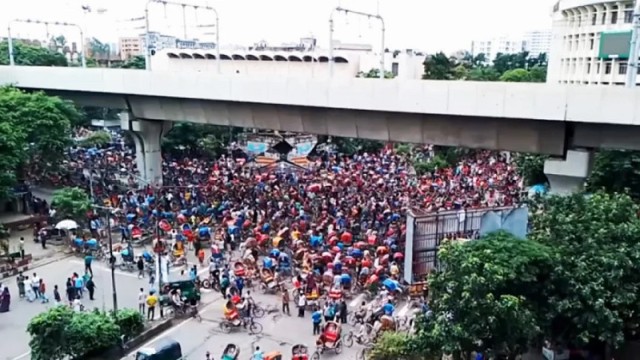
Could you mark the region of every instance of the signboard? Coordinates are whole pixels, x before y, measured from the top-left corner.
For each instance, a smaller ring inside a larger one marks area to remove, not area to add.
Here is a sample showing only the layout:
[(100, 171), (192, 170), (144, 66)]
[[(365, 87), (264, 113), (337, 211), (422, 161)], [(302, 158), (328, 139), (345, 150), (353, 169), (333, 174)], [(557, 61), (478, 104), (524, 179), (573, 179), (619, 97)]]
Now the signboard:
[(265, 142), (259, 142), (249, 141), (248, 143), (247, 141), (246, 149), (247, 153), (254, 155), (264, 153), (269, 149), (270, 145)]
[(615, 58), (622, 59), (629, 59), (630, 44), (632, 33), (631, 31), (607, 31), (600, 34), (599, 59), (611, 59)]

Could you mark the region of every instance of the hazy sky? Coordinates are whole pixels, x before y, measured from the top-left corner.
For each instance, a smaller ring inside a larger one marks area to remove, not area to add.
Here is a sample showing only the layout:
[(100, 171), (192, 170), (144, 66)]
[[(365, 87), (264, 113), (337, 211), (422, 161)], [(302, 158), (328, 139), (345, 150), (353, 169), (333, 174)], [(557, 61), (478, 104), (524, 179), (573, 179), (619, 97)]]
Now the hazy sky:
[[(468, 49), (473, 39), (509, 34), (517, 35), (525, 31), (550, 28), (551, 7), (556, 0), (379, 0), (379, 11), (387, 23), (386, 47), (393, 49), (413, 48), (427, 51)], [(216, 8), (220, 16), (220, 41), (223, 47), (229, 44), (249, 45), (261, 40), (274, 44), (297, 41), (300, 37), (315, 35), (321, 47), (327, 47), (329, 34), (328, 21), (331, 9), (338, 5), (354, 10), (376, 13), (378, 6), (375, 0), (179, 0), (193, 4), (208, 4)], [(119, 36), (136, 35), (143, 32), (144, 21), (132, 22), (123, 20), (143, 16), (146, 0), (4, 0), (0, 14), (1, 37), (6, 36), (8, 22), (14, 18), (74, 22), (85, 28), (85, 36), (95, 37), (108, 42), (116, 42)], [(335, 15), (335, 38), (345, 42), (371, 43), (377, 49), (380, 44), (380, 23), (353, 16)], [(152, 4), (150, 8), (151, 29), (183, 37), (182, 8), (178, 6)], [(188, 37), (213, 38), (202, 34), (213, 30), (195, 26), (214, 23), (212, 15), (200, 10), (196, 16), (192, 9), (187, 9)], [(12, 28), (13, 37), (46, 38), (45, 25), (13, 23)], [(64, 34), (71, 42), (79, 37), (76, 29), (52, 26), (49, 30), (50, 35)], [(84, 15), (81, 7), (84, 3), (96, 10), (100, 8), (108, 10), (102, 15), (94, 14)]]

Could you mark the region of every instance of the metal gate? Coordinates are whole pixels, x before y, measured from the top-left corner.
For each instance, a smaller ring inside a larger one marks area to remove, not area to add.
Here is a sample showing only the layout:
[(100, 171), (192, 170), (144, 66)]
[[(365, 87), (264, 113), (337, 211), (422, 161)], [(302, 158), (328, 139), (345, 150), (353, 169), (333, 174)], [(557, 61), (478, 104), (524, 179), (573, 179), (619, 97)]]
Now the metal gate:
[(438, 267), (437, 253), (443, 239), (478, 239), (483, 217), (489, 211), (500, 211), (513, 209), (510, 207), (501, 207), (501, 208), (448, 211), (433, 213), (427, 213), (414, 209), (410, 210), (407, 215), (406, 230), (404, 280), (410, 283), (421, 280), (432, 270)]

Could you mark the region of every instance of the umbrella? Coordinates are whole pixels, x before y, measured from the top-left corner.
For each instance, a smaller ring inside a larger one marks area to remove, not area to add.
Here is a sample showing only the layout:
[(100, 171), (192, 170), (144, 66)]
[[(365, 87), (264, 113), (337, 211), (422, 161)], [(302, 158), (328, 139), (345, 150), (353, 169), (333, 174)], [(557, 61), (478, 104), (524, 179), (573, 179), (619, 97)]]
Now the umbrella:
[(55, 227), (57, 229), (71, 230), (79, 228), (78, 224), (73, 220), (69, 219), (67, 219), (59, 222)]

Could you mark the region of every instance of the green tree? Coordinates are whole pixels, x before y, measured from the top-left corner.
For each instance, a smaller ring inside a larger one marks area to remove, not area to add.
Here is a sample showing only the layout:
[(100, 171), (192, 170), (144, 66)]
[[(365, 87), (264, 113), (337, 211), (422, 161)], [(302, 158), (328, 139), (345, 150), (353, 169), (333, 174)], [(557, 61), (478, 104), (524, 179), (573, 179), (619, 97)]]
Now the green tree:
[[(376, 68), (372, 68), (367, 72), (360, 71), (356, 76), (356, 77), (361, 78), (380, 78), (380, 69)], [(385, 71), (384, 76), (385, 79), (393, 79), (394, 77), (393, 73), (391, 72)]]
[(518, 239), (505, 232), (497, 232), (488, 235), (477, 241), (462, 242), (450, 241), (439, 250), (439, 258), (444, 268), (431, 277), (429, 283), (432, 295), (433, 323), (424, 335), (432, 339), (424, 341), (433, 343), (433, 339), (439, 339), (445, 352), (463, 354), (462, 358), (467, 358), (473, 350), (478, 350), (506, 355), (509, 359), (526, 350), (529, 342), (540, 334), (546, 319), (543, 315), (549, 307), (547, 294), (551, 290), (548, 286), (555, 259), (551, 248), (536, 242)]
[(146, 61), (144, 56), (140, 55), (133, 57), (129, 59), (120, 64), (114, 64), (111, 66), (115, 68), (132, 69), (146, 69)]
[(112, 139), (110, 133), (103, 131), (95, 131), (85, 139), (81, 140), (78, 145), (89, 148), (93, 147), (97, 147), (106, 145), (110, 144)]
[(546, 156), (533, 154), (515, 154), (515, 161), (519, 173), (522, 177), (526, 186), (531, 186), (541, 184), (546, 184), (548, 181), (544, 172), (544, 163), (547, 158)]
[(381, 336), (375, 343), (367, 359), (374, 360), (425, 360), (423, 352), (415, 350), (412, 344), (415, 340), (414, 337), (402, 333), (390, 332), (384, 332)]
[(56, 306), (35, 316), (29, 323), (27, 330), (31, 337), (29, 344), (31, 349), (31, 359), (38, 360), (60, 360), (69, 358), (76, 359), (98, 356), (119, 344), (121, 335), (135, 336), (141, 333), (144, 328), (143, 318), (141, 314), (135, 310), (123, 309), (114, 314), (96, 310), (88, 312), (75, 312), (67, 306)]
[(533, 210), (531, 240), (553, 248), (556, 255), (553, 278), (556, 285), (548, 297), (553, 306), (549, 314), (552, 320), (547, 335), (552, 339), (581, 346), (589, 345), (597, 353), (604, 355), (606, 348), (613, 349), (622, 345), (625, 341), (637, 339), (640, 321), (640, 222), (638, 216), (639, 208), (628, 195), (597, 192), (590, 196), (576, 194), (566, 197), (551, 196), (542, 198)]
[[(9, 121), (4, 121), (0, 116), (0, 154), (2, 154), (0, 157), (0, 183), (0, 200), (8, 197), (17, 181), (17, 173), (20, 166), (26, 160), (26, 151), (27, 145), (25, 132), (21, 128), (17, 128)], [(0, 112), (2, 108), (2, 101), (0, 96)]]
[[(13, 50), (15, 62), (16, 65), (31, 66), (68, 66), (67, 58), (62, 53), (39, 46), (26, 44), (20, 41), (13, 41)], [(0, 65), (9, 65), (9, 48), (7, 40), (0, 42)]]
[(494, 68), (490, 67), (481, 67), (479, 68), (474, 68), (469, 71), (467, 75), (466, 80), (471, 81), (499, 81), (500, 75)]
[(423, 175), (429, 173), (434, 173), (436, 170), (445, 168), (449, 166), (448, 162), (442, 157), (437, 155), (427, 161), (421, 161), (413, 164), (415, 170), (417, 175)]
[(621, 193), (627, 191), (636, 200), (640, 200), (640, 152), (636, 151), (616, 150), (600, 150), (595, 156), (592, 172), (587, 182), (589, 191), (594, 191), (599, 189), (603, 189), (608, 192), (617, 192)]
[(241, 129), (232, 127), (213, 125), (208, 125), (189, 123), (178, 123), (173, 128), (164, 138), (162, 145), (163, 151), (174, 155), (201, 156), (217, 157), (226, 152), (226, 147)]
[(65, 188), (57, 190), (53, 193), (52, 205), (55, 209), (59, 218), (69, 218), (78, 221), (85, 218), (86, 212), (90, 210), (92, 205), (91, 200), (86, 192), (82, 189), (75, 187), (71, 188)]
[(451, 80), (455, 78), (455, 75), (453, 70), (457, 65), (455, 59), (450, 58), (442, 52), (439, 52), (431, 56), (427, 56), (423, 64), (424, 66), (424, 72), (423, 79), (434, 80)]
[[(338, 137), (333, 137), (332, 140), (333, 143), (336, 147), (336, 151), (343, 154), (348, 155), (353, 155), (357, 153), (363, 152), (372, 153), (376, 153), (383, 149), (385, 145), (382, 141), (371, 140), (361, 139), (357, 139)], [(319, 137), (319, 144), (325, 141)]]
[(513, 54), (508, 54), (498, 53), (495, 58), (493, 62), (493, 68), (501, 75), (510, 70), (519, 69), (523, 69), (527, 68), (528, 64), (529, 55), (527, 51)]
[(501, 75), (499, 80), (505, 82), (531, 82), (531, 78), (530, 73), (526, 69), (518, 68), (519, 69), (514, 69), (506, 71)]
[(544, 66), (537, 65), (529, 68), (529, 73), (531, 80), (531, 82), (546, 82), (547, 72), (547, 68)]

